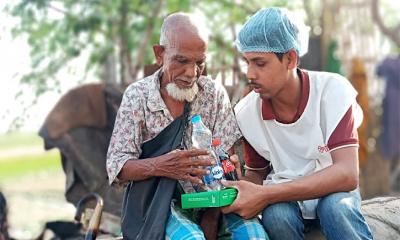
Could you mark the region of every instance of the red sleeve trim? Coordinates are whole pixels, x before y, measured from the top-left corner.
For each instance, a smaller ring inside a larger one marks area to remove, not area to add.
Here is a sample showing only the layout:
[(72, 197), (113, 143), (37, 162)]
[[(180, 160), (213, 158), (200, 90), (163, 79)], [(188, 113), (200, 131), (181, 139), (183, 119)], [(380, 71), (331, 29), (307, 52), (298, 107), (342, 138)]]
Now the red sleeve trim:
[(350, 141), (346, 141), (338, 143), (334, 145), (329, 146), (329, 150), (333, 150), (343, 146), (349, 145), (354, 146), (352, 145), (357, 145), (359, 144), (358, 140), (348, 140)]
[(331, 149), (337, 148), (346, 145), (353, 144), (357, 144), (359, 143), (357, 129), (354, 122), (355, 122), (353, 112), (353, 106), (350, 106), (350, 107), (337, 126), (330, 137), (328, 141), (328, 148)]
[(243, 139), (244, 155), (244, 159), (246, 166), (250, 167), (251, 168), (264, 168), (268, 166), (270, 162), (256, 152), (252, 146), (245, 140), (247, 139)]

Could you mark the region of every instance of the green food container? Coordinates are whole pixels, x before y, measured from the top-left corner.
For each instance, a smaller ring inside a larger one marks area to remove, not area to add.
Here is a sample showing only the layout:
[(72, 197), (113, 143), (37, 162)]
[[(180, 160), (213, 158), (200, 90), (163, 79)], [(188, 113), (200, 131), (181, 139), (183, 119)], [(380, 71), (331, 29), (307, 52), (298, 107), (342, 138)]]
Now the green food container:
[(237, 190), (233, 188), (228, 188), (217, 191), (213, 191), (203, 192), (184, 194), (181, 195), (181, 199), (182, 209), (197, 208), (215, 207), (219, 207), (226, 206), (232, 204), (235, 199), (237, 195)]

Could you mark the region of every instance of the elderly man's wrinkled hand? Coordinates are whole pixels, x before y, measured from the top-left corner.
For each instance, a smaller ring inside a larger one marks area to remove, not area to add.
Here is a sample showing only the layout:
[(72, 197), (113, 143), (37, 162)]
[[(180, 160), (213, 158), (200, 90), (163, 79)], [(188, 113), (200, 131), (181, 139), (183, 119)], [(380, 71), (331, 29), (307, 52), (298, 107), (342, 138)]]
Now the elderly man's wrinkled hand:
[(209, 173), (204, 167), (214, 164), (213, 160), (210, 156), (210, 154), (207, 150), (193, 149), (191, 150), (175, 150), (169, 153), (162, 156), (155, 162), (158, 174), (157, 175), (179, 180), (188, 180), (196, 184), (202, 184), (201, 177)]

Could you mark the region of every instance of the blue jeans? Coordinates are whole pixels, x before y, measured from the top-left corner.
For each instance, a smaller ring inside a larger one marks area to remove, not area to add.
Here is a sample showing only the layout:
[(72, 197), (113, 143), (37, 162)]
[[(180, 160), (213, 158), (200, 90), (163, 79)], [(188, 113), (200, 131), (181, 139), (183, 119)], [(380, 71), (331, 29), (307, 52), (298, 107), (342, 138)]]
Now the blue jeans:
[(264, 209), (262, 215), (262, 223), (271, 240), (278, 239), (293, 240), (304, 239), (304, 235), (305, 229), (311, 226), (318, 226), (328, 240), (359, 239), (373, 239), (371, 232), (360, 210), (361, 204), (361, 199), (358, 189), (351, 192), (344, 192), (334, 193), (321, 198), (320, 199), (316, 210), (318, 219), (312, 220), (306, 220), (302, 218), (302, 214), (299, 205), (295, 202), (288, 202), (273, 204)]

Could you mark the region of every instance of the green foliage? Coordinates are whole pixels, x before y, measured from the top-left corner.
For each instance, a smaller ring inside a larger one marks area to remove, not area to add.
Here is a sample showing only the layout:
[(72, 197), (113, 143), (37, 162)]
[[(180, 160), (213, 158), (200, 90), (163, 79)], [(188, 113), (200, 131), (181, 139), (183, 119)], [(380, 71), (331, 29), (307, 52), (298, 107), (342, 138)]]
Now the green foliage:
[[(59, 88), (57, 73), (73, 59), (79, 57), (88, 56), (86, 70), (95, 70), (100, 74), (105, 70), (104, 65), (109, 57), (113, 55), (117, 66), (124, 64), (131, 67), (153, 63), (154, 61), (151, 45), (157, 43), (159, 38), (159, 31), (163, 18), (170, 13), (178, 11), (193, 12), (201, 12), (205, 15), (212, 34), (209, 49), (212, 61), (208, 63), (209, 69), (216, 71), (227, 66), (232, 66), (232, 62), (237, 54), (233, 48), (234, 37), (240, 26), (252, 14), (260, 8), (273, 6), (278, 7), (286, 7), (294, 10), (298, 10), (305, 7), (309, 15), (308, 23), (312, 26), (319, 26), (321, 2), (313, 0), (266, 0), (262, 1), (258, 0), (235, 1), (231, 0), (205, 0), (201, 1), (189, 0), (151, 0), (147, 1), (139, 0), (66, 0), (62, 1), (50, 0), (21, 0), (7, 9), (19, 20), (19, 24), (14, 27), (13, 32), (15, 36), (27, 36), (31, 47), (32, 71), (21, 78), (21, 82), (32, 86), (35, 93), (39, 95), (50, 89)], [(144, 40), (146, 46), (144, 59), (136, 59), (142, 49), (140, 49)], [(387, 22), (394, 23), (396, 14), (392, 14), (398, 8), (393, 8)], [(387, 1), (382, 1), (384, 10), (389, 12)], [(144, 39), (146, 30), (152, 31), (149, 39)], [(121, 78), (123, 74), (119, 71), (117, 81), (121, 85)], [(161, 9), (158, 13), (153, 11), (161, 2)], [(128, 79), (132, 81), (137, 79)]]
[[(31, 49), (31, 63), (32, 71), (23, 76), (19, 81), (32, 87), (33, 92), (38, 96), (49, 90), (60, 90), (60, 84), (57, 74), (68, 65), (70, 61), (78, 57), (83, 58), (87, 56), (86, 63), (86, 71), (93, 70), (100, 75), (106, 71), (105, 64), (111, 57), (115, 62), (115, 66), (126, 66), (132, 77), (126, 81), (134, 81), (136, 76), (132, 71), (136, 67), (141, 67), (145, 64), (153, 63), (154, 59), (151, 45), (157, 43), (159, 38), (159, 31), (163, 18), (170, 13), (178, 11), (193, 12), (203, 12), (207, 18), (208, 23), (212, 33), (212, 40), (209, 47), (211, 55), (214, 59), (208, 64), (211, 70), (218, 71), (226, 66), (231, 65), (236, 54), (233, 48), (234, 32), (231, 31), (244, 22), (246, 18), (260, 8), (271, 6), (287, 6), (296, 1), (277, 0), (263, 1), (255, 0), (239, 1), (223, 0), (219, 1), (207, 0), (202, 1), (186, 0), (170, 0), (166, 1), (158, 0), (145, 1), (141, 0), (115, 0), (111, 1), (101, 0), (66, 0), (62, 1), (50, 0), (21, 0), (8, 7), (9, 12), (18, 19), (19, 23), (13, 29), (14, 36), (26, 36)], [(123, 84), (124, 73), (122, 69), (115, 69), (116, 84)], [(146, 45), (144, 57), (138, 59), (142, 45)], [(147, 30), (151, 31), (151, 35), (148, 40), (144, 36)], [(162, 4), (159, 12), (153, 12), (160, 3)], [(217, 55), (217, 50), (222, 52)]]
[(139, 51), (138, 47), (143, 40), (143, 36), (148, 27), (153, 23), (152, 34), (147, 44), (146, 52), (143, 62), (147, 64), (154, 62), (150, 46), (159, 40), (159, 31), (163, 17), (172, 12), (180, 11), (195, 12), (200, 11), (204, 12), (214, 35), (210, 50), (225, 49), (227, 59), (215, 59), (214, 63), (221, 65), (231, 62), (232, 57), (235, 53), (232, 49), (233, 35), (225, 39), (227, 29), (244, 21), (246, 17), (261, 7), (272, 6), (287, 6), (289, 1), (258, 1), (254, 0), (242, 1), (231, 1), (227, 0), (217, 1), (207, 0), (203, 1), (175, 0), (164, 1), (160, 12), (155, 16), (151, 15), (159, 0), (146, 1), (140, 0), (115, 0), (111, 1), (97, 0), (88, 0), (84, 1), (76, 0), (57, 1), (53, 0), (22, 0), (9, 9), (13, 15), (21, 21), (13, 30), (15, 36), (26, 35), (31, 49), (32, 71), (22, 77), (21, 82), (32, 86), (35, 93), (39, 95), (50, 89), (59, 88), (57, 73), (68, 64), (71, 60), (80, 56), (85, 52), (89, 53), (86, 70), (97, 69), (101, 72), (107, 57), (111, 55), (116, 56), (118, 64), (128, 59), (121, 59), (121, 51), (127, 53), (132, 60), (129, 64), (135, 64), (135, 55)]

